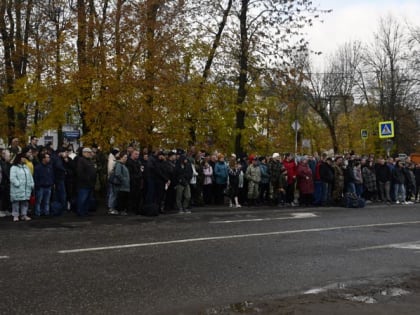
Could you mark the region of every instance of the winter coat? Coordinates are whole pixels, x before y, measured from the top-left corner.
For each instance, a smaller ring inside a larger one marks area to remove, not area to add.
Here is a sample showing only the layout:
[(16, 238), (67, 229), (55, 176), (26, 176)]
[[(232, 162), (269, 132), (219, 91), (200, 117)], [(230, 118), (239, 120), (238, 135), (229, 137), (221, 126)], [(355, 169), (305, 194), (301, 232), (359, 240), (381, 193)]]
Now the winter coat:
[(250, 182), (252, 181), (254, 183), (260, 183), (261, 181), (261, 171), (259, 166), (255, 166), (251, 164), (252, 165), (248, 166), (247, 170), (245, 175), (247, 180)]
[(392, 173), (390, 168), (385, 164), (376, 164), (375, 167), (375, 171), (377, 180), (380, 182), (384, 183), (392, 180)]
[(64, 166), (64, 162), (63, 158), (57, 155), (53, 155), (51, 156), (52, 162), (51, 161), (54, 175), (54, 179), (55, 183), (65, 182), (66, 173), (66, 170)]
[(46, 164), (40, 163), (35, 167), (34, 173), (34, 177), (35, 189), (51, 187), (54, 185), (54, 177), (53, 168), (51, 164), (51, 163)]
[(397, 184), (405, 184), (405, 175), (403, 169), (403, 168), (397, 166), (393, 169), (392, 174), (393, 181)]
[(237, 168), (229, 168), (229, 184), (232, 188), (237, 190), (239, 187), (239, 176), (241, 172), (241, 169)]
[(353, 167), (354, 183), (357, 184), (363, 184), (363, 179), (362, 172), (360, 167)]
[(126, 165), (117, 160), (117, 161), (114, 168), (115, 176), (119, 179), (121, 184), (117, 185), (114, 185), (116, 191), (119, 191), (130, 192), (130, 176), (129, 171)]
[(75, 161), (77, 164), (76, 172), (77, 174), (77, 186), (80, 190), (80, 188), (85, 189), (94, 189), (96, 182), (96, 178), (97, 174), (94, 162), (90, 159), (88, 159), (82, 156), (79, 156)]
[(412, 170), (406, 167), (403, 170), (405, 177), (405, 183), (407, 188), (413, 191), (415, 191), (416, 183), (416, 179), (414, 174)]
[(364, 186), (369, 192), (373, 192), (377, 191), (376, 180), (376, 175), (373, 169), (370, 168), (366, 166), (362, 168), (362, 174)]
[(26, 201), (30, 199), (31, 194), (34, 187), (34, 183), (33, 178), (29, 169), (26, 165), (18, 164), (20, 165), (13, 165), (10, 170), (10, 195), (11, 201)]
[(339, 165), (335, 165), (333, 166), (334, 172), (334, 188), (337, 188), (337, 190), (341, 190), (341, 193), (344, 187), (344, 174), (345, 170), (341, 167)]
[(320, 180), (323, 182), (331, 184), (334, 182), (334, 172), (333, 167), (326, 162), (321, 162), (320, 166), (319, 167), (319, 172)]
[(261, 173), (261, 184), (268, 184), (270, 181), (270, 175), (269, 170), (266, 164), (261, 163), (260, 165)]
[(420, 167), (418, 166), (417, 165), (414, 171), (416, 181), (416, 185), (419, 186), (420, 186)]
[(226, 163), (224, 162), (220, 162), (220, 161), (216, 163), (214, 169), (214, 176), (216, 184), (218, 184), (222, 185), (227, 183), (228, 177), (228, 167)]
[(314, 189), (313, 174), (311, 168), (306, 164), (300, 163), (297, 168), (297, 183), (299, 190), (301, 194), (310, 194), (314, 193)]
[(180, 159), (177, 163), (175, 169), (175, 185), (188, 186), (193, 176), (193, 171), (190, 163), (188, 161), (187, 163), (181, 162), (185, 159)]
[(127, 168), (129, 172), (130, 178), (130, 185), (131, 189), (139, 191), (142, 188), (143, 174), (140, 160), (134, 160), (130, 158), (129, 157), (125, 165)]
[(164, 161), (159, 159), (158, 157), (151, 155), (148, 160), (146, 165), (145, 174), (148, 180), (153, 180), (151, 181), (155, 182), (165, 183), (169, 181), (168, 174), (165, 170), (165, 168)]
[(275, 160), (271, 160), (269, 163), (270, 180), (273, 185), (278, 186), (278, 184), (281, 174), (283, 168), (284, 168), (282, 163), (279, 161)]
[(209, 164), (206, 168), (204, 165), (203, 170), (204, 177), (203, 181), (203, 185), (209, 185), (213, 183), (213, 169)]
[(296, 168), (297, 170), (296, 164), (294, 160), (288, 161), (286, 160), (288, 159), (284, 159), (283, 162), (283, 164), (287, 171), (287, 181), (288, 185), (290, 185), (294, 183), (296, 175)]

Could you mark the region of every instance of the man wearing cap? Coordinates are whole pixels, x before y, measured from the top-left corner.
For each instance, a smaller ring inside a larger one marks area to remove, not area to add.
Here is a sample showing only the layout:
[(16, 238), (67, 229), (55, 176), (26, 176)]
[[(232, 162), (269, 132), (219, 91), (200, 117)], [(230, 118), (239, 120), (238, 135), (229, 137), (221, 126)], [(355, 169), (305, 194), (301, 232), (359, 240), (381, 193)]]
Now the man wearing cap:
[(82, 156), (77, 159), (77, 187), (78, 191), (77, 196), (77, 212), (79, 216), (87, 216), (90, 208), (91, 202), (94, 198), (93, 194), (96, 181), (96, 169), (92, 160), (93, 152), (89, 147), (82, 148)]

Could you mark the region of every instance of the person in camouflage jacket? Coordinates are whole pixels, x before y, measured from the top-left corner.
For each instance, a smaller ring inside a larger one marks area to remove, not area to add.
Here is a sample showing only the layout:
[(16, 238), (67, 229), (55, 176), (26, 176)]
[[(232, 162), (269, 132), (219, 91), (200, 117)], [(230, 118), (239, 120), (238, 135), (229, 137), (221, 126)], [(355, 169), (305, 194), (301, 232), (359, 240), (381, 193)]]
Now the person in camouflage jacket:
[(344, 185), (344, 162), (343, 157), (337, 157), (333, 166), (334, 174), (334, 181), (332, 195), (333, 202), (338, 203), (340, 203), (343, 197)]

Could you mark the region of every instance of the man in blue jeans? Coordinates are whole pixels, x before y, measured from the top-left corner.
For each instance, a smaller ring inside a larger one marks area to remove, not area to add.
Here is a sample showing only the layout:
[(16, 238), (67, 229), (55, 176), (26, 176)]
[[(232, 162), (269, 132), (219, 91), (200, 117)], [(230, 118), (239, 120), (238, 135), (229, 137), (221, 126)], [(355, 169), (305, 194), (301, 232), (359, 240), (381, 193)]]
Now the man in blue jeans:
[(52, 188), (54, 184), (54, 176), (52, 166), (50, 162), (50, 155), (46, 153), (40, 155), (40, 163), (35, 166), (34, 172), (35, 194), (36, 203), (35, 204), (35, 215), (39, 216), (43, 214), (47, 216), (50, 215), (50, 201)]
[(82, 217), (88, 215), (89, 209), (92, 203), (93, 198), (93, 193), (96, 181), (96, 169), (94, 163), (92, 159), (93, 155), (93, 152), (90, 148), (86, 147), (82, 149), (82, 156), (79, 157), (77, 161), (77, 187), (78, 191), (77, 198), (77, 211), (78, 215)]

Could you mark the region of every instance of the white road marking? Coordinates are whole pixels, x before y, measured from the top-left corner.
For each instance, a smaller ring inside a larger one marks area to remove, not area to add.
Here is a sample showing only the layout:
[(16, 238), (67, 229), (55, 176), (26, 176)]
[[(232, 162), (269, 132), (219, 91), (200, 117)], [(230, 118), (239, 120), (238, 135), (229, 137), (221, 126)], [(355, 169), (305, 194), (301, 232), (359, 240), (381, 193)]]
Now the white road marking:
[(356, 229), (376, 227), (396, 226), (401, 225), (409, 225), (420, 224), (420, 221), (408, 221), (406, 222), (400, 222), (384, 223), (361, 225), (340, 226), (325, 228), (318, 228), (298, 230), (281, 231), (261, 233), (232, 235), (186, 239), (167, 241), (144, 243), (109, 246), (100, 247), (86, 248), (63, 250), (57, 252), (61, 254), (86, 252), (132, 248), (139, 247), (147, 247), (164, 245), (188, 243), (208, 241), (223, 240), (247, 238), (255, 237), (270, 236), (294, 234), (305, 233), (319, 232), (341, 230), (352, 229)]
[(376, 246), (367, 247), (356, 249), (350, 250), (353, 251), (363, 251), (381, 249), (394, 248), (401, 249), (405, 249), (420, 250), (420, 241), (411, 241), (413, 242), (398, 243), (392, 244), (388, 244)]
[(253, 222), (269, 221), (278, 220), (291, 220), (296, 219), (313, 218), (318, 216), (313, 213), (291, 213), (292, 217), (281, 217), (267, 218), (249, 219), (231, 220), (215, 221), (211, 221), (208, 223), (215, 224), (222, 224), (232, 223)]
[(8, 259), (11, 257), (7, 256), (0, 256), (0, 259)]
[(315, 289), (311, 289), (304, 292), (302, 293), (306, 295), (315, 294), (315, 295), (321, 293), (325, 292), (328, 290), (325, 288), (313, 288)]

